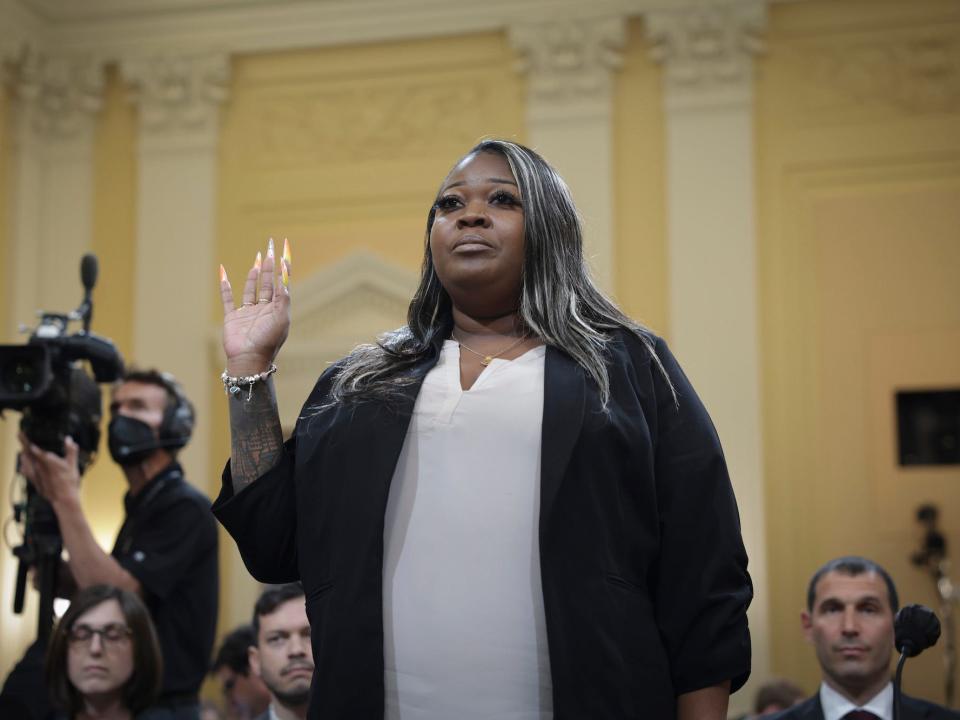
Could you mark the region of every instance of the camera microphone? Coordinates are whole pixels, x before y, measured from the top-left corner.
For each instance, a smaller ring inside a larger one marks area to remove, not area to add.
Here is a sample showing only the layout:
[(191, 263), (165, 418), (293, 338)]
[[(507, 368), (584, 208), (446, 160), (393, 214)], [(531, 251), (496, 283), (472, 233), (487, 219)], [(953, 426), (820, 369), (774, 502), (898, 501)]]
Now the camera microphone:
[(92, 300), (92, 292), (97, 280), (98, 272), (98, 262), (96, 257), (93, 253), (88, 253), (83, 255), (80, 266), (80, 272), (81, 280), (84, 290), (84, 295), (82, 303), (76, 312), (78, 319), (82, 319), (84, 332), (88, 334), (91, 323), (93, 309)]
[(82, 256), (80, 270), (82, 284), (86, 293), (90, 293), (96, 285), (98, 274), (98, 262), (96, 256), (90, 252)]

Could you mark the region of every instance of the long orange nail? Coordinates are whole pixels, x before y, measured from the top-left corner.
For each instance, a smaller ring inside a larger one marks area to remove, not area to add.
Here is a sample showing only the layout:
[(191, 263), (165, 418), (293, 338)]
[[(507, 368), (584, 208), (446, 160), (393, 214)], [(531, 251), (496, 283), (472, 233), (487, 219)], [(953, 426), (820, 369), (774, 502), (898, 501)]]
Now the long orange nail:
[(257, 270), (260, 270), (262, 265), (262, 253), (258, 251), (256, 256), (255, 263), (254, 265)]
[(220, 272), (220, 282), (229, 284), (226, 271), (224, 267), (221, 263), (219, 268)]
[(274, 241), (272, 237), (268, 240), (267, 255), (268, 258), (273, 259), (274, 257)]
[(289, 278), (288, 263), (285, 257), (281, 262), (281, 276), (282, 282), (285, 288), (289, 286)]
[(283, 258), (289, 265), (292, 261), (291, 250), (289, 241), (286, 237), (284, 240), (283, 254)]

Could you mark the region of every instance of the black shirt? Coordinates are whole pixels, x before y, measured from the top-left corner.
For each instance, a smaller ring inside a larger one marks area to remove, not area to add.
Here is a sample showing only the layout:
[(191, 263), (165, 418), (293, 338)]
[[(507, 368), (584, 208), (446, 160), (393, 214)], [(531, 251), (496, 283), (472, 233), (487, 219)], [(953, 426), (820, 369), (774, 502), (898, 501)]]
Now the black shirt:
[(164, 660), (164, 673), (161, 700), (197, 693), (208, 669), (214, 638), (218, 606), (218, 569), (217, 530), (208, 499), (184, 480), (181, 467), (175, 462), (161, 472), (136, 496), (125, 495), (126, 518), (118, 536), (112, 554), (140, 583), (159, 637)]

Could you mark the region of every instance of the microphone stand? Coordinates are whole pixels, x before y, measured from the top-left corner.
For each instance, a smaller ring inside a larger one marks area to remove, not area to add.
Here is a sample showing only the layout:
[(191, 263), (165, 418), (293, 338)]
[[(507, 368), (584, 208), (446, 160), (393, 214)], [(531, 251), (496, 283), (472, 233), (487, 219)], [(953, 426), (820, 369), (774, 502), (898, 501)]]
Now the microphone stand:
[(901, 653), (897, 666), (895, 676), (893, 687), (893, 720), (900, 720), (902, 715), (902, 710), (901, 706), (902, 700), (902, 673), (905, 662), (908, 656), (906, 647)]

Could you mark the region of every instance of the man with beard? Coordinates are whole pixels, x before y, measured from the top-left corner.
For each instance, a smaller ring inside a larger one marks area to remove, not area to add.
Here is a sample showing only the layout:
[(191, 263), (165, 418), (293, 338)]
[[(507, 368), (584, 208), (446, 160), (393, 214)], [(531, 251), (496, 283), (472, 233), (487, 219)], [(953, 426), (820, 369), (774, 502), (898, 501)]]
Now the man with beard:
[[(806, 640), (814, 646), (822, 672), (822, 682), (818, 693), (804, 702), (774, 716), (774, 720), (890, 720), (893, 715), (893, 689), (890, 677), (890, 664), (894, 646), (894, 615), (899, 606), (896, 589), (890, 575), (875, 562), (861, 557), (841, 557), (827, 563), (814, 574), (808, 586), (807, 609), (800, 615)], [(929, 702), (909, 697), (904, 694), (902, 698), (902, 720), (960, 720), (960, 714)]]
[(270, 707), (257, 720), (305, 720), (307, 711), (314, 666), (309, 622), (306, 614), (304, 590), (300, 582), (270, 587), (260, 597), (255, 606), (253, 620), (256, 642), (249, 650), (250, 669), (263, 680), (271, 695)]
[(209, 666), (218, 609), (218, 575), (217, 532), (208, 499), (186, 481), (176, 454), (188, 443), (194, 424), (193, 406), (171, 375), (153, 370), (128, 370), (112, 391), (108, 446), (112, 458), (122, 469), (129, 487), (124, 500), (126, 516), (110, 555), (97, 543), (81, 500), (77, 441), (67, 436), (62, 456), (40, 449), (21, 432), (21, 470), (54, 509), (69, 561), (66, 568), (79, 589), (98, 584), (109, 584), (141, 595), (150, 612), (160, 641), (164, 663), (163, 690), (153, 717), (165, 720), (196, 720), (199, 716), (198, 693)]

